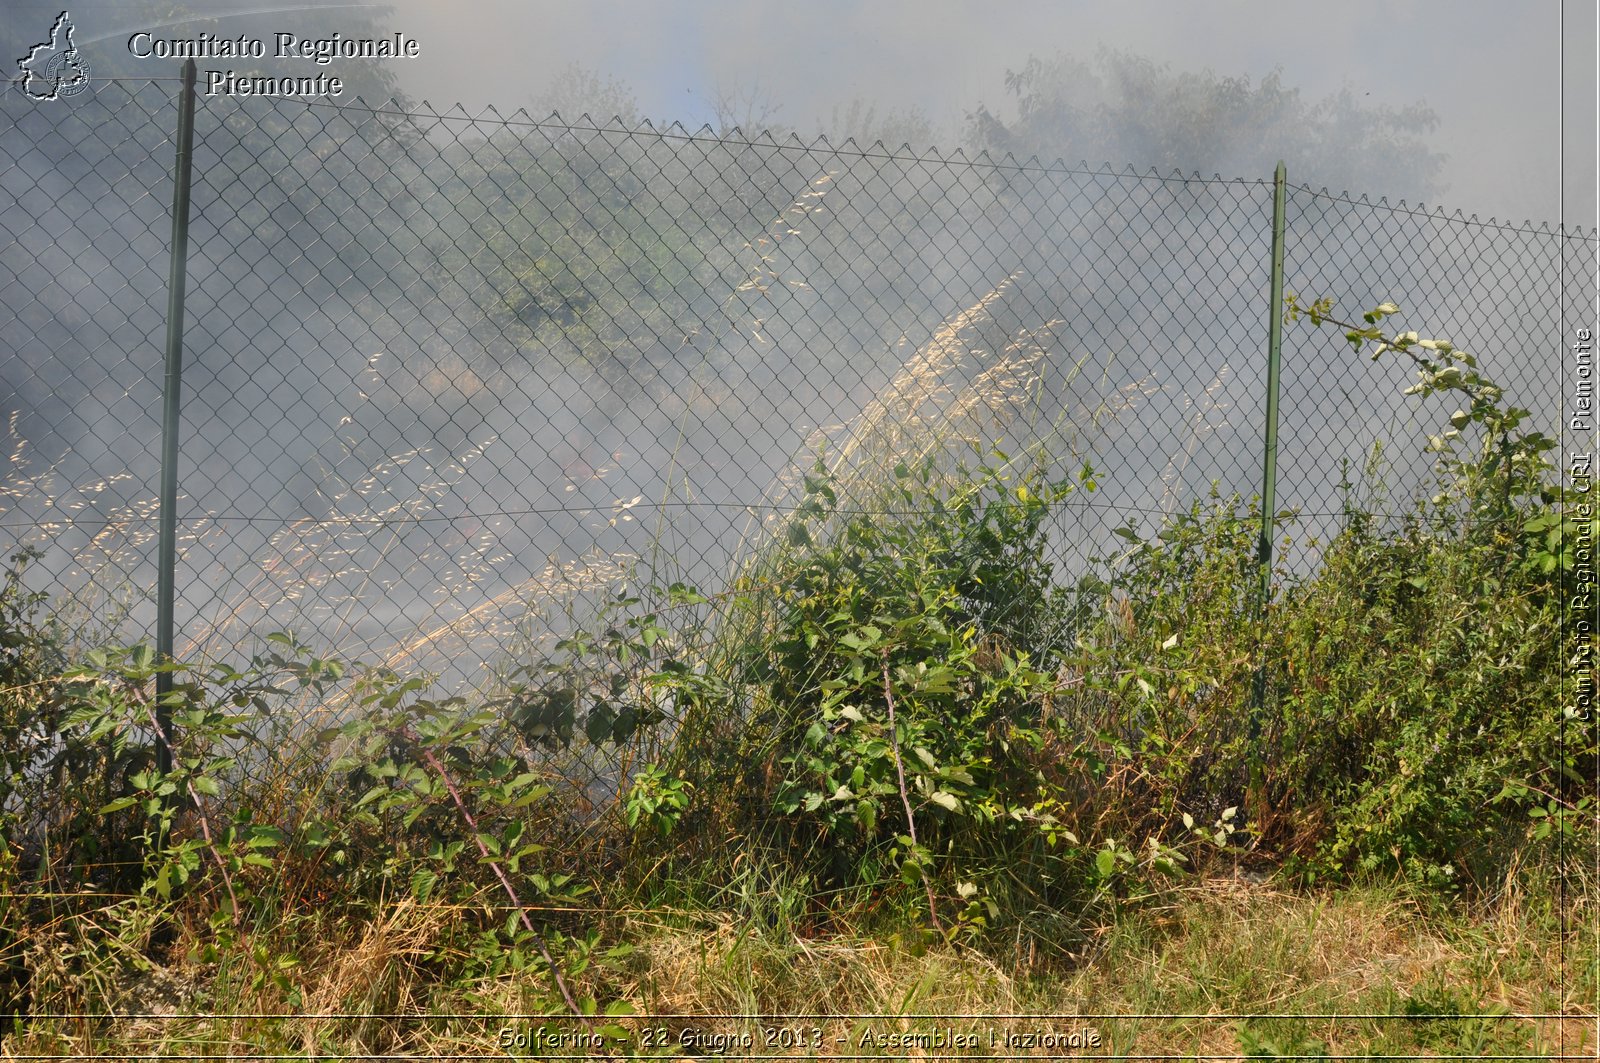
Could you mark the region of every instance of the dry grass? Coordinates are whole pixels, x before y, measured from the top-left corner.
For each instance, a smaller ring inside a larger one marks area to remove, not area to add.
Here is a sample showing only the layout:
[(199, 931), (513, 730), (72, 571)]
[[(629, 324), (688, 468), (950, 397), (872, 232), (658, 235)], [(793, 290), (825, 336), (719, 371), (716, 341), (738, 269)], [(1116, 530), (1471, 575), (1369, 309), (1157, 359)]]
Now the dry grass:
[[(806, 1051), (761, 1044), (763, 1030), (821, 1031), (825, 1055), (848, 1051), (891, 1058), (945, 1058), (960, 1053), (913, 1042), (891, 1050), (871, 1040), (897, 1034), (959, 1033), (976, 1038), (980, 1056), (1030, 1034), (1097, 1035), (1099, 1047), (1076, 1055), (1236, 1059), (1250, 1029), (1281, 1046), (1321, 1044), (1331, 1056), (1456, 1057), (1487, 1052), (1547, 1058), (1594, 1058), (1594, 1002), (1574, 999), (1595, 959), (1594, 942), (1581, 921), (1593, 898), (1573, 897), (1564, 940), (1539, 888), (1521, 880), (1476, 915), (1446, 912), (1383, 887), (1304, 893), (1231, 876), (1193, 881), (1173, 891), (1163, 906), (1134, 911), (1097, 930), (1075, 959), (1048, 961), (961, 946), (842, 933), (801, 937), (714, 912), (613, 913), (605, 941), (630, 943), (633, 952), (577, 974), (574, 989), (602, 1001), (627, 1000), (636, 1014), (616, 1021), (627, 1030), (664, 1029), (673, 1041), (754, 1036), (750, 1058), (800, 1058)], [(86, 1024), (36, 1023), (32, 1034), (0, 1041), (0, 1059), (35, 1053), (146, 1054), (276, 1052), (298, 1057), (360, 1054), (499, 1058), (502, 1028), (534, 1029), (541, 1021), (506, 1018), (555, 1007), (537, 968), (458, 981), (465, 954), (456, 906), (397, 900), (353, 924), (302, 911), (249, 931), (219, 968), (185, 963), (137, 976), (121, 998), (138, 1004), (148, 1017)], [(1054, 1058), (1069, 1053), (1025, 1040), (1010, 1043), (1013, 1058)], [(1500, 1007), (1508, 1014), (1488, 1019), (1458, 1018)], [(1566, 1020), (1521, 1017), (1562, 1011)], [(583, 1029), (557, 1017), (551, 1029)]]
[[(257, 554), (247, 557), (230, 543), (234, 522), (215, 513), (180, 525), (179, 558), (197, 553), (230, 572), (195, 623), (181, 626), (176, 657), (193, 663), (227, 659), (268, 630), (294, 630), (324, 653), (413, 674), (450, 677), (453, 687), (487, 680), (495, 656), (533, 653), (556, 637), (551, 633), (590, 615), (596, 596), (630, 576), (637, 558), (593, 553), (564, 560), (551, 556), (541, 570), (519, 579), (510, 573), (515, 563), (488, 521), (471, 520), (476, 531), (464, 536), (450, 530), (400, 567), (430, 574), (406, 614), (418, 624), (414, 633), (397, 640), (360, 634), (377, 602), (391, 600), (393, 588), (380, 582), (377, 573), (396, 569), (407, 531), (442, 514), (437, 499), (444, 498), (494, 442), (492, 435), (440, 461), (427, 446), (386, 455), (325, 502), (335, 517), (292, 519), (273, 531)], [(133, 478), (130, 472), (64, 488), (54, 467), (34, 473), (14, 415), (9, 423), (11, 466), (0, 486), (0, 511), (20, 529), (18, 544), (70, 551), (64, 572), (56, 560), (52, 612), (67, 624), (69, 651), (129, 641), (128, 621), (137, 604), (153, 602), (153, 589), (135, 590), (148, 568), (159, 506), (154, 496), (107, 507), (102, 498)], [(312, 727), (334, 722), (349, 710), (349, 691), (322, 702), (302, 700), (282, 710)], [(340, 482), (330, 470), (324, 470), (324, 482)], [(478, 588), (502, 586), (488, 595)]]
[[(1558, 938), (1512, 909), (1481, 922), (1426, 915), (1417, 905), (1386, 889), (1301, 894), (1235, 878), (1204, 880), (1178, 892), (1170, 906), (1104, 929), (1075, 968), (1031, 968), (966, 948), (938, 945), (918, 955), (901, 944), (846, 936), (817, 939), (783, 937), (724, 920), (693, 930), (633, 928), (638, 953), (617, 988), (644, 1011), (678, 1017), (674, 1023), (727, 1034), (742, 1028), (736, 1020), (706, 1018), (719, 1015), (816, 1016), (827, 1037), (858, 1038), (862, 1030), (930, 1030), (944, 1025), (988, 1035), (1096, 1026), (1107, 1048), (1161, 1057), (1238, 1056), (1240, 1015), (1393, 1015), (1442, 986), (1459, 987), (1462, 1000), (1483, 1009), (1502, 1004), (1513, 1013), (1550, 1010), (1561, 993)], [(1327, 1019), (1306, 1022), (1306, 1035), (1323, 1040), (1336, 1053), (1392, 1050), (1415, 1033), (1415, 1019)], [(1561, 1044), (1559, 1024), (1514, 1018), (1492, 1020), (1546, 1049)], [(1496, 974), (1487, 973), (1483, 963), (1512, 948), (1534, 953), (1543, 961)], [(1041, 1018), (935, 1020), (911, 1016), (1001, 1016), (1095, 1016), (1077, 1021)], [(1568, 1020), (1565, 1044), (1577, 1047), (1586, 1018)], [(903, 1016), (873, 1020), (849, 1019), (850, 1015)], [(1047, 1050), (1022, 1050), (1020, 1056), (1050, 1056)]]
[[(238, 529), (228, 515), (214, 513), (182, 522), (178, 539), (179, 558), (207, 557), (212, 575), (225, 571), (215, 594), (179, 632), (176, 658), (189, 661), (221, 660), (267, 630), (295, 630), (330, 654), (361, 658), (391, 668), (435, 673), (484, 667), (489, 652), (503, 652), (539, 635), (542, 620), (551, 619), (589, 593), (624, 579), (634, 558), (621, 555), (550, 558), (541, 571), (519, 578), (490, 518), (464, 517), (452, 522), (419, 553), (402, 557), (407, 531), (448, 517), (439, 506), (497, 440), (493, 434), (441, 459), (427, 445), (385, 455), (349, 481), (347, 488), (320, 496), (331, 515), (290, 520), (272, 532), (254, 556), (244, 556), (230, 543)], [(62, 485), (55, 466), (35, 473), (14, 413), (8, 425), (11, 465), (0, 487), (0, 511), (17, 531), (17, 544), (68, 551), (65, 569), (55, 560), (52, 602), (56, 615), (80, 618), (74, 642), (83, 647), (128, 639), (123, 623), (137, 602), (153, 603), (153, 590), (144, 585), (160, 505), (154, 495), (108, 506), (103, 500), (133, 480), (127, 471), (82, 484)], [(391, 599), (394, 588), (379, 580), (385, 571), (427, 572), (427, 587), (407, 587), (416, 633), (391, 641), (392, 636), (361, 634), (377, 603)], [(324, 467), (321, 482), (338, 485), (344, 478)], [(478, 588), (502, 586), (490, 595)]]
[(401, 1017), (419, 1018), (427, 1013), (429, 999), (436, 989), (430, 970), (440, 942), (456, 914), (444, 906), (423, 906), (407, 897), (399, 899), (361, 929), (353, 945), (334, 950), (307, 973), (307, 982), (301, 991), (305, 1016), (342, 1015), (346, 1018), (306, 1018), (298, 1032), (302, 1051), (312, 1057), (329, 1041), (351, 1045), (364, 1052), (383, 1053), (396, 1050), (406, 1024)]
[[(543, 570), (435, 626), (381, 650), (376, 665), (395, 671), (418, 671), (435, 674), (444, 667), (483, 653), (491, 645), (510, 658), (524, 659), (553, 644), (563, 615), (569, 622), (596, 593), (625, 581), (632, 575), (637, 558), (630, 555), (593, 553), (564, 561), (552, 555)], [(478, 668), (490, 669), (492, 661), (477, 660)]]
[(1183, 482), (1183, 478), (1196, 452), (1207, 437), (1231, 427), (1226, 415), (1230, 407), (1225, 386), (1232, 374), (1231, 368), (1225, 362), (1198, 396), (1184, 395), (1184, 407), (1189, 413), (1185, 420), (1187, 430), (1185, 441), (1169, 459), (1161, 479), (1163, 490), (1161, 506), (1164, 516), (1170, 517), (1191, 493)]
[[(745, 253), (747, 278), (735, 287), (724, 304), (724, 311), (731, 317), (731, 307), (743, 297), (753, 293), (763, 296), (769, 295), (772, 289), (782, 287), (801, 289), (808, 287), (803, 280), (787, 278), (780, 270), (778, 250), (788, 237), (801, 235), (802, 227), (811, 213), (822, 210), (822, 200), (832, 188), (839, 170), (826, 170), (811, 181), (803, 192), (770, 223), (762, 234), (743, 244), (741, 250)], [(770, 341), (763, 333), (764, 318), (757, 313), (742, 327), (758, 344), (765, 345)]]
[(942, 477), (955, 476), (964, 455), (986, 451), (1011, 436), (1019, 440), (1014, 466), (1046, 465), (1061, 468), (1086, 457), (1100, 430), (1154, 391), (1148, 378), (1108, 392), (1102, 378), (1097, 401), (1047, 419), (1040, 404), (1051, 382), (1064, 391), (1090, 366), (1088, 357), (1063, 357), (1054, 334), (1063, 322), (1050, 319), (1017, 331), (994, 353), (982, 346), (979, 330), (993, 321), (994, 307), (1016, 294), (1020, 269), (935, 328), (933, 335), (904, 361), (883, 388), (847, 420), (812, 430), (794, 462), (766, 491), (766, 512), (746, 530), (742, 548), (736, 552), (735, 571), (751, 575), (751, 561), (770, 549), (815, 462), (821, 460), (833, 478), (842, 508), (892, 508), (885, 499), (899, 463), (915, 468), (930, 462)]

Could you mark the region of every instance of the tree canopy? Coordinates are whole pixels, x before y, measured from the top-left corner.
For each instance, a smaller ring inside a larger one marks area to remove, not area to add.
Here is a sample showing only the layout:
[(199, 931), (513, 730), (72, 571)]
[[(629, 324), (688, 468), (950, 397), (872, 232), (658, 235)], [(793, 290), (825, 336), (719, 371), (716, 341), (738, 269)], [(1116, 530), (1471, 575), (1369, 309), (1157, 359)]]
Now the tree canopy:
[(999, 154), (1096, 163), (1250, 177), (1270, 172), (1280, 158), (1287, 163), (1292, 180), (1342, 190), (1377, 190), (1403, 198), (1434, 198), (1443, 188), (1444, 156), (1427, 149), (1427, 135), (1439, 125), (1437, 115), (1422, 102), (1394, 108), (1348, 86), (1315, 102), (1283, 84), (1281, 67), (1253, 84), (1250, 78), (1181, 71), (1126, 52), (1102, 49), (1091, 62), (1061, 53), (1052, 58), (1031, 57), (1021, 69), (1008, 72), (1005, 89), (1017, 99), (1017, 118), (1009, 121), (981, 104), (968, 118), (969, 146)]

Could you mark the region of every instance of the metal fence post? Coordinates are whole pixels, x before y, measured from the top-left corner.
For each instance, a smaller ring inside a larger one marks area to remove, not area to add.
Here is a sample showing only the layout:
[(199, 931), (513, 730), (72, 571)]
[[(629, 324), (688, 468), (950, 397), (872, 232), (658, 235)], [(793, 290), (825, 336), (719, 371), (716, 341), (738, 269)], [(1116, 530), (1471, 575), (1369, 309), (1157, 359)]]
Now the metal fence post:
[[(1272, 235), (1267, 388), (1264, 433), (1263, 481), (1261, 501), (1261, 524), (1258, 543), (1258, 562), (1260, 574), (1258, 617), (1264, 624), (1271, 585), (1272, 549), (1276, 510), (1276, 477), (1284, 270), (1286, 171), (1285, 163), (1280, 160), (1274, 174), (1274, 202)], [(1251, 782), (1257, 789), (1262, 778), (1259, 742), (1266, 697), (1266, 666), (1264, 660), (1258, 662), (1254, 678), (1249, 728)]]
[[(194, 123), (196, 64), (192, 58), (184, 65), (177, 131), (165, 370), (160, 514), (159, 523), (157, 649), (159, 663), (172, 662), (174, 639), (177, 473), (183, 324)], [(170, 670), (157, 673), (155, 716), (159, 730), (171, 740), (170, 709), (166, 702), (174, 681)], [(157, 737), (156, 750), (158, 768), (165, 773), (173, 768), (170, 742)]]

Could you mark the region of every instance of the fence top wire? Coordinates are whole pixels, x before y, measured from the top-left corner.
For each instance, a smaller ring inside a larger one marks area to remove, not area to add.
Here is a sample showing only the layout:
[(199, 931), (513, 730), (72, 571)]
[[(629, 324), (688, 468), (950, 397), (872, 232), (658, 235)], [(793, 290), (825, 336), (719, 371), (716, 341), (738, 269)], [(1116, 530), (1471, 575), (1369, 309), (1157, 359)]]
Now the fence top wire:
[(1060, 159), (1046, 163), (1036, 155), (1020, 161), (1010, 152), (996, 159), (986, 149), (969, 158), (962, 147), (943, 152), (931, 146), (920, 153), (905, 143), (894, 149), (880, 140), (864, 148), (851, 137), (836, 146), (826, 134), (819, 133), (808, 142), (796, 131), (780, 137), (767, 130), (751, 136), (737, 126), (719, 134), (708, 124), (692, 131), (676, 120), (659, 130), (649, 118), (630, 128), (618, 115), (602, 124), (586, 113), (570, 121), (555, 111), (542, 120), (521, 109), (505, 117), (492, 104), (475, 116), (460, 104), (441, 112), (426, 101), (409, 107), (391, 99), (388, 106), (373, 107), (357, 96), (353, 102), (297, 99), (290, 101), (308, 107), (437, 121), (566, 132), (604, 133), (659, 140), (771, 149), (836, 157), (925, 163), (992, 170), (1125, 177), (1143, 180), (1175, 183), (1272, 185), (1271, 178), (1223, 177), (1217, 173), (1206, 179), (1197, 171), (1187, 176), (1178, 171), (1166, 176), (1153, 169), (1140, 173), (1131, 163), (1116, 171), (1108, 161), (1096, 170), (1085, 161), (1073, 166)]
[(1567, 226), (1558, 222), (1553, 229), (1548, 221), (1536, 226), (1530, 219), (1519, 224), (1490, 217), (1486, 222), (1474, 214), (1464, 214), (1461, 209), (1450, 210), (1442, 206), (1429, 207), (1425, 204), (1409, 205), (1403, 199), (1397, 204), (1389, 204), (1385, 196), (1374, 201), (1365, 193), (1356, 195), (1347, 191), (1335, 193), (1324, 187), (1319, 189), (1291, 183), (1288, 187), (1291, 191), (1334, 203), (1385, 211), (1394, 214), (1425, 218), (1430, 220), (1470, 226), (1476, 228), (1529, 235), (1548, 236), (1600, 245), (1600, 228), (1585, 229), (1580, 226)]
[[(807, 141), (796, 131), (780, 138), (765, 130), (753, 137), (738, 127), (719, 133), (708, 124), (692, 130), (675, 121), (660, 129), (648, 118), (631, 127), (618, 115), (599, 123), (586, 113), (570, 121), (554, 110), (545, 118), (534, 117), (523, 107), (505, 117), (491, 104), (475, 116), (459, 103), (441, 112), (426, 100), (412, 105), (392, 98), (386, 105), (372, 106), (359, 96), (352, 101), (283, 98), (309, 108), (330, 108), (344, 112), (566, 132), (603, 133), (732, 147), (754, 147), (846, 158), (925, 163), (999, 171), (1117, 177), (1165, 183), (1272, 186), (1272, 177), (1225, 177), (1217, 172), (1206, 178), (1198, 171), (1163, 174), (1153, 167), (1142, 172), (1130, 162), (1118, 170), (1108, 161), (1095, 168), (1085, 159), (1074, 165), (1059, 156), (1051, 162), (1034, 155), (1020, 161), (1010, 151), (996, 159), (985, 148), (969, 159), (963, 147), (943, 152), (932, 146), (919, 153), (907, 143), (893, 148), (879, 140), (864, 148), (851, 137), (836, 146), (824, 132)], [(1549, 235), (1600, 244), (1600, 227), (1535, 224), (1529, 219), (1517, 224), (1491, 216), (1488, 220), (1440, 205), (1389, 203), (1385, 195), (1373, 200), (1369, 195), (1290, 182), (1289, 189), (1318, 199), (1510, 232)]]
[[(1119, 171), (1108, 161), (1095, 168), (1084, 159), (1074, 166), (1059, 156), (1051, 162), (1034, 155), (1019, 161), (1010, 151), (997, 159), (984, 149), (970, 159), (961, 147), (944, 153), (931, 145), (920, 154), (907, 143), (894, 148), (879, 140), (864, 148), (851, 137), (836, 146), (824, 132), (807, 142), (795, 131), (780, 139), (767, 130), (751, 138), (739, 126), (720, 133), (707, 124), (692, 130), (675, 120), (659, 130), (649, 118), (630, 128), (619, 115), (598, 123), (587, 112), (570, 121), (555, 110), (541, 120), (521, 108), (506, 117), (490, 104), (475, 116), (459, 103), (441, 111), (426, 100), (416, 102), (393, 99), (374, 106), (358, 95), (350, 101), (269, 97), (276, 102), (354, 113), (542, 130), (607, 133), (737, 147), (759, 147), (851, 158), (927, 163), (1006, 171), (1125, 177), (1138, 180), (1187, 184), (1221, 184), (1272, 185), (1271, 177), (1223, 177), (1219, 172), (1205, 178), (1200, 172), (1163, 174), (1154, 168), (1141, 172), (1130, 162)], [(1494, 216), (1486, 219), (1441, 205), (1389, 203), (1384, 195), (1374, 200), (1367, 194), (1291, 182), (1288, 189), (1319, 199), (1509, 232), (1548, 235), (1600, 244), (1600, 228), (1544, 222), (1502, 220)], [(153, 85), (184, 81), (177, 77), (90, 77), (90, 82)], [(3, 88), (21, 92), (15, 85), (8, 83)]]

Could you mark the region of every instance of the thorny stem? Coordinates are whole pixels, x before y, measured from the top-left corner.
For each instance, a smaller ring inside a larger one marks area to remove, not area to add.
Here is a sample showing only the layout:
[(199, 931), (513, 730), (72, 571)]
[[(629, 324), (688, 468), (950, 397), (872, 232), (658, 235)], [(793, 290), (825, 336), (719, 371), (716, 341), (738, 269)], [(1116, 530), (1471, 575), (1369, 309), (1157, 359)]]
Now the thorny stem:
[[(913, 811), (908, 794), (902, 760), (898, 746), (898, 739), (895, 722), (895, 709), (887, 653), (881, 661), (892, 753), (897, 773), (898, 787), (906, 815), (909, 837), (914, 848), (920, 848), (917, 838)], [(925, 869), (922, 874), (929, 904), (930, 919), (935, 929), (944, 932), (938, 916), (934, 893)]]
[[(1407, 356), (1418, 366), (1432, 371), (1436, 366), (1427, 358), (1416, 354), (1407, 348), (1399, 346), (1389, 337), (1380, 332), (1377, 341)], [(1360, 326), (1350, 323), (1341, 321), (1325, 315), (1319, 315), (1319, 320), (1353, 332), (1365, 332), (1371, 326)]]
[[(1439, 367), (1433, 360), (1415, 353), (1406, 346), (1399, 345), (1390, 336), (1379, 332), (1375, 340), (1389, 349), (1405, 354), (1418, 367), (1428, 372), (1439, 372)], [(1464, 385), (1460, 388), (1476, 402), (1491, 399), (1498, 389), (1479, 378), (1480, 384), (1476, 386)], [(1502, 460), (1509, 470), (1512, 446), (1509, 429), (1501, 427), (1498, 442)], [(1366, 333), (1366, 328), (1321, 314), (1317, 319), (1355, 333)], [(1509, 509), (1510, 501), (1511, 480), (1508, 475), (1503, 482), (1499, 509), (1503, 513)], [(1496, 440), (1492, 428), (1484, 444), (1484, 451), (1480, 460), (1487, 460), (1490, 451), (1495, 448)]]
[(582, 1012), (551, 955), (543, 937), (534, 927), (508, 876), (498, 861), (494, 860), (482, 838), (475, 819), (444, 766), (409, 727), (401, 727), (399, 731), (400, 736), (417, 747), (424, 759), (444, 783), (463, 819), (471, 830), (480, 853), (496, 875), (503, 889), (517, 910), (522, 924), (534, 941), (553, 978), (555, 984), (571, 1012), (593, 1028), (593, 1019)]
[[(1389, 349), (1405, 354), (1417, 367), (1430, 372), (1438, 372), (1441, 368), (1433, 360), (1415, 353), (1406, 346), (1402, 346), (1389, 336), (1380, 332), (1374, 339)], [(1319, 320), (1353, 332), (1366, 333), (1366, 328), (1323, 315)], [(1460, 389), (1465, 391), (1475, 400), (1483, 399), (1488, 395), (1492, 396), (1497, 390), (1485, 392), (1482, 386), (1476, 387), (1465, 385)], [(1480, 384), (1489, 384), (1479, 376)]]
[[(229, 872), (215, 845), (203, 806), (191, 780), (186, 778), (185, 785), (191, 803), (195, 809), (205, 844), (220, 872), (230, 899), (233, 923), (236, 929), (240, 925), (241, 911)], [(142, 690), (136, 687), (131, 689), (134, 697), (143, 707), (156, 735), (171, 755), (174, 765), (179, 761), (177, 753)]]

